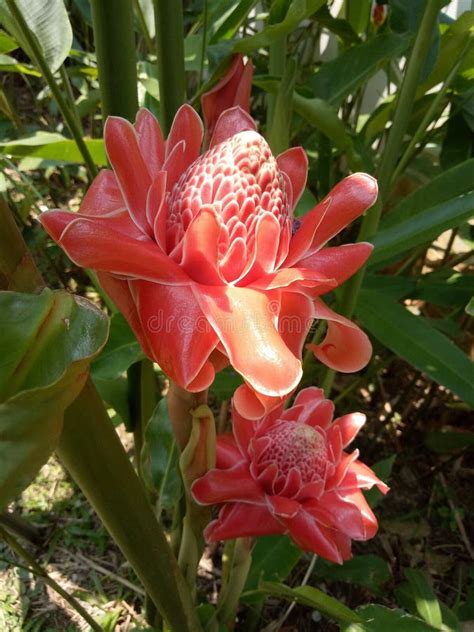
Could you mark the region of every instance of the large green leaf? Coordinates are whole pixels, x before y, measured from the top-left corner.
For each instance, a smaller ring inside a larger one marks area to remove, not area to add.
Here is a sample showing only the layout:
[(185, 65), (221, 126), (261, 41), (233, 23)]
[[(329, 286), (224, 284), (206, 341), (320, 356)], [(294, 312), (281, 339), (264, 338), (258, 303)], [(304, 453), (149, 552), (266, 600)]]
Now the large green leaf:
[(85, 383), (90, 363), (105, 343), (108, 330), (108, 320), (105, 314), (88, 301), (63, 291), (44, 290), (40, 295), (29, 295), (12, 292), (0, 292), (0, 324), (2, 331), (0, 345), (0, 507), (5, 505), (28, 485), (56, 447), (62, 428), (64, 410), (76, 397)]
[[(0, 143), (0, 154), (21, 158), (26, 157), (31, 157), (40, 158), (57, 161), (63, 164), (72, 163), (84, 163), (84, 158), (78, 149), (75, 141), (67, 139), (60, 134), (52, 133), (39, 132), (32, 136), (17, 140)], [(92, 157), (95, 163), (100, 166), (107, 166), (107, 160), (103, 140), (99, 139), (86, 139), (85, 142)]]
[(379, 592), (381, 586), (391, 579), (392, 575), (388, 564), (385, 560), (378, 556), (369, 554), (356, 556), (340, 565), (331, 563), (321, 558), (317, 561), (314, 572), (315, 577), (331, 581), (340, 581), (365, 586), (373, 592)]
[(141, 457), (143, 474), (151, 491), (159, 496), (160, 508), (171, 508), (176, 505), (182, 494), (182, 487), (178, 464), (178, 454), (168, 412), (167, 401), (164, 397), (157, 405), (145, 429), (145, 440)]
[(263, 30), (256, 34), (236, 41), (233, 48), (234, 52), (241, 52), (247, 54), (259, 48), (268, 46), (290, 33), (304, 20), (311, 16), (324, 4), (326, 0), (295, 0), (289, 4), (287, 12), (283, 20), (275, 24), (269, 24)]
[(444, 172), (401, 200), (381, 221), (380, 230), (384, 230), (411, 218), (417, 214), (434, 207), (442, 202), (447, 202), (451, 199), (474, 190), (473, 174), (474, 170), (474, 159), (471, 159)]
[(262, 582), (259, 587), (258, 591), (264, 594), (276, 596), (308, 606), (319, 611), (329, 617), (338, 621), (345, 622), (361, 622), (362, 618), (342, 603), (318, 589), (308, 585), (291, 588), (283, 584), (276, 582)]
[(285, 535), (278, 535), (274, 536), (267, 536), (259, 538), (252, 552), (252, 562), (245, 586), (245, 590), (248, 591), (257, 589), (261, 581), (284, 581), (295, 565), (301, 557), (302, 553), (300, 549)]
[(125, 372), (131, 365), (145, 357), (143, 352), (136, 338), (127, 322), (121, 313), (115, 313), (112, 317), (110, 323), (110, 333), (108, 341), (100, 355), (94, 362), (91, 369), (93, 378), (108, 379), (115, 379)]
[(366, 329), (384, 345), (396, 354), (409, 362), (416, 368), (424, 372), (435, 381), (451, 390), (470, 406), (474, 406), (474, 386), (472, 380), (472, 364), (467, 356), (445, 336), (427, 323), (422, 317), (416, 316), (401, 305), (381, 293), (363, 289), (360, 293), (360, 298), (356, 310), (357, 315)]
[[(21, 12), (30, 30), (36, 37), (46, 61), (52, 72), (57, 71), (68, 55), (72, 45), (72, 31), (67, 12), (63, 0), (15, 0), (17, 7)], [(6, 0), (0, 0), (0, 21), (4, 26), (18, 42), (29, 57), (33, 59), (29, 47), (8, 8)]]
[(415, 247), (428, 243), (440, 235), (444, 231), (458, 226), (472, 217), (474, 210), (474, 190), (463, 195), (442, 202), (424, 210), (409, 218), (394, 224), (387, 228), (382, 228), (372, 240), (375, 248), (370, 260), (371, 266), (398, 256)]
[(405, 569), (405, 575), (411, 589), (412, 595), (415, 601), (417, 612), (426, 622), (436, 628), (440, 628), (442, 624), (442, 615), (440, 606), (432, 587), (425, 573), (416, 569)]
[(346, 97), (353, 93), (385, 64), (392, 59), (401, 55), (407, 48), (410, 42), (411, 38), (407, 36), (390, 33), (383, 33), (359, 45), (349, 48), (333, 60), (322, 64), (320, 70), (312, 77), (310, 84), (316, 97), (327, 100), (331, 105), (339, 106)]
[(354, 623), (341, 626), (341, 632), (379, 632), (382, 630), (385, 632), (434, 632), (435, 628), (426, 623), (422, 620), (398, 609), (390, 609), (381, 605), (371, 604), (357, 608), (356, 612), (364, 619), (364, 623)]

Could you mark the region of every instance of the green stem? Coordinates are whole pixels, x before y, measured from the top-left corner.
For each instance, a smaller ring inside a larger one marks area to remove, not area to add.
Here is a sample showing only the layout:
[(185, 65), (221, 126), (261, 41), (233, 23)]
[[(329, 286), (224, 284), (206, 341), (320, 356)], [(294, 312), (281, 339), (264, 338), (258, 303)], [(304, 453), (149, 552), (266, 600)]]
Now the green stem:
[[(370, 240), (377, 232), (384, 204), (388, 195), (389, 189), (408, 125), (415, 100), (421, 71), (431, 43), (433, 30), (442, 4), (442, 0), (434, 0), (427, 3), (398, 95), (393, 123), (389, 132), (386, 146), (384, 150), (378, 171), (379, 197), (375, 205), (368, 211), (363, 220), (358, 237), (358, 241)], [(339, 311), (346, 317), (351, 318), (355, 309), (365, 273), (365, 266), (349, 280), (343, 290)], [(329, 368), (324, 379), (326, 395), (329, 395), (334, 380), (335, 372)]]
[[(286, 36), (273, 42), (269, 47), (269, 74), (273, 77), (277, 77), (282, 78), (284, 74), (286, 63), (287, 42)], [(276, 94), (269, 93), (267, 96), (267, 109), (266, 124), (267, 130), (271, 130), (272, 126), (277, 98)]]
[(43, 55), (36, 38), (29, 28), (15, 0), (6, 0), (9, 9), (31, 52), (32, 60), (42, 73), (56, 101), (59, 109), (74, 139), (83, 158), (90, 177), (93, 178), (97, 173), (97, 168), (84, 140), (75, 113), (68, 105)]
[(204, 0), (203, 5), (203, 28), (202, 41), (201, 54), (200, 65), (198, 86), (200, 87), (203, 81), (204, 71), (205, 58), (207, 43), (208, 17), (208, 0)]
[[(103, 404), (92, 383), (89, 379), (85, 387), (71, 407), (67, 409), (58, 453), (66, 468), (88, 499), (109, 532), (127, 559), (156, 605), (173, 630), (185, 632), (200, 632), (201, 628), (195, 610), (192, 598), (162, 529), (155, 516), (143, 488), (111, 423)], [(0, 204), (0, 287), (17, 291), (36, 292), (45, 286), (6, 204)]]
[(169, 131), (175, 114), (178, 109), (186, 100), (186, 91), (184, 57), (184, 33), (182, 0), (154, 0), (156, 25), (156, 37), (159, 85), (160, 95), (160, 114), (162, 126), (165, 133)]
[(148, 54), (153, 52), (153, 45), (152, 38), (148, 29), (141, 5), (139, 0), (133, 0), (133, 4), (140, 24), (145, 41)]
[(160, 612), (173, 630), (187, 632), (200, 630), (192, 598), (175, 560), (163, 531), (158, 523), (141, 484), (111, 423), (93, 384), (89, 381), (78, 399), (67, 409), (58, 454), (68, 471), (84, 493), (111, 535), (129, 562)]
[(98, 624), (72, 595), (63, 589), (47, 572), (42, 566), (38, 564), (32, 555), (25, 549), (21, 545), (16, 539), (0, 526), (0, 536), (17, 555), (27, 563), (31, 572), (42, 579), (45, 583), (62, 597), (88, 624), (94, 632), (105, 632), (103, 627)]
[(45, 539), (45, 533), (27, 521), (20, 515), (15, 512), (6, 511), (0, 515), (0, 525), (2, 525), (12, 532), (30, 542), (30, 543), (38, 545)]
[(416, 146), (422, 139), (428, 127), (434, 118), (447, 91), (450, 85), (454, 79), (464, 59), (466, 53), (471, 44), (471, 40), (469, 38), (467, 43), (460, 56), (455, 63), (452, 68), (441, 88), (436, 95), (411, 139), (391, 178), (391, 182), (394, 183), (404, 170), (412, 158)]
[(81, 120), (78, 114), (76, 106), (73, 92), (70, 80), (64, 65), (62, 65), (59, 70), (60, 75), (62, 83), (71, 111), (73, 112), (77, 122), (78, 127), (82, 137), (84, 134), (84, 132)]
[(136, 58), (135, 50), (134, 17), (132, 0), (92, 0), (91, 4), (95, 45), (97, 57), (103, 116), (104, 121), (110, 115), (121, 116), (133, 122), (138, 108)]
[(240, 597), (246, 581), (250, 567), (252, 558), (251, 554), (253, 543), (252, 538), (238, 538), (235, 543), (232, 558), (230, 573), (226, 584), (219, 597), (216, 614), (218, 621), (227, 626), (229, 630), (233, 630), (235, 623), (235, 619)]

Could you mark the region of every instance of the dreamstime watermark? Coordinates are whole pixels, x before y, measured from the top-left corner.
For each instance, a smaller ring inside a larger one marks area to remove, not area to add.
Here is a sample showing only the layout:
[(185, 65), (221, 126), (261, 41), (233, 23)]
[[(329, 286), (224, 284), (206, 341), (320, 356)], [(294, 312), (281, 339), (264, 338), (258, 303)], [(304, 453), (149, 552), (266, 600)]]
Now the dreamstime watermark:
[(240, 311), (238, 315), (231, 313), (213, 318), (215, 328), (203, 313), (196, 317), (187, 315), (167, 314), (164, 310), (158, 309), (155, 314), (149, 317), (147, 321), (147, 328), (150, 333), (157, 334), (181, 334), (188, 335), (192, 333), (205, 334), (210, 333), (215, 330), (221, 333), (230, 333), (238, 335), (244, 335), (257, 330), (263, 331), (267, 328), (273, 331), (277, 330), (281, 334), (295, 335), (300, 334), (306, 335), (311, 329), (315, 322), (313, 318), (302, 318), (296, 315), (279, 316), (281, 306), (278, 301), (270, 301), (267, 306), (270, 318), (265, 314), (256, 313), (249, 309)]

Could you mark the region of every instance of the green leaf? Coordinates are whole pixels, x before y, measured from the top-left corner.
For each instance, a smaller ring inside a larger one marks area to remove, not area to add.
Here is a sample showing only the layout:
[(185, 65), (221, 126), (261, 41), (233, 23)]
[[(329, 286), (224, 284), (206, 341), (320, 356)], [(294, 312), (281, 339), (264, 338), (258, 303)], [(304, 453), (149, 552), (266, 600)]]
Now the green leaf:
[(294, 0), (290, 4), (285, 17), (282, 21), (276, 24), (267, 25), (264, 29), (255, 35), (238, 40), (234, 44), (233, 51), (248, 54), (257, 49), (262, 47), (264, 48), (295, 30), (302, 20), (306, 19), (316, 12), (327, 0)]
[(429, 448), (435, 452), (442, 454), (458, 451), (468, 448), (474, 447), (474, 432), (458, 430), (448, 431), (450, 430), (444, 430), (440, 431), (434, 431), (426, 433), (425, 443)]
[(434, 207), (441, 202), (447, 202), (451, 199), (474, 190), (474, 184), (472, 176), (474, 169), (474, 158), (443, 172), (435, 178), (406, 197), (394, 207), (392, 211), (383, 218), (380, 225), (380, 229), (383, 230), (400, 223), (412, 217), (417, 214)]
[[(459, 59), (459, 57), (469, 39), (472, 39), (472, 30), (474, 26), (474, 11), (464, 11), (457, 19), (457, 20), (447, 27), (441, 37), (440, 44), (440, 50), (435, 64), (428, 76), (419, 87), (417, 93), (417, 98), (423, 95), (431, 88), (445, 80), (451, 69), (455, 60)], [(459, 71), (461, 73), (466, 69), (472, 69), (474, 61), (474, 40), (468, 53), (465, 57)]]
[[(67, 139), (60, 134), (52, 133), (38, 132), (33, 136), (13, 141), (9, 141), (0, 143), (0, 154), (16, 157), (34, 157), (57, 161), (62, 164), (75, 163), (80, 164), (84, 162), (83, 156), (78, 149), (75, 141)], [(95, 163), (100, 166), (107, 166), (107, 160), (103, 140), (99, 139), (87, 140), (86, 138), (85, 142), (92, 157)]]
[(382, 585), (391, 579), (392, 575), (388, 563), (379, 556), (369, 554), (356, 556), (340, 565), (333, 564), (321, 558), (317, 561), (314, 572), (314, 575), (330, 581), (340, 581), (365, 586), (375, 593), (379, 592)]
[(459, 273), (449, 268), (444, 268), (428, 274), (422, 275), (416, 280), (416, 289), (410, 296), (438, 305), (443, 305), (449, 307), (464, 307), (474, 294), (474, 278), (472, 275)]
[(465, 221), (471, 218), (474, 210), (474, 191), (443, 202), (424, 210), (409, 218), (394, 224), (387, 228), (382, 228), (372, 240), (375, 248), (370, 260), (370, 266), (386, 261), (418, 246), (429, 243), (444, 231), (458, 226)]
[(379, 632), (382, 630), (385, 632), (433, 632), (434, 628), (418, 618), (398, 609), (391, 609), (380, 605), (371, 604), (357, 608), (356, 612), (364, 619), (364, 622), (341, 626), (341, 632)]
[(103, 379), (92, 376), (95, 385), (101, 397), (107, 405), (115, 411), (118, 417), (113, 417), (114, 425), (119, 425), (120, 421), (124, 422), (126, 429), (133, 427), (130, 411), (129, 396), (129, 387), (127, 377), (121, 376), (111, 379)]
[(350, 23), (346, 20), (333, 17), (329, 10), (328, 6), (325, 4), (318, 10), (314, 16), (314, 18), (317, 22), (340, 38), (344, 43), (349, 44), (360, 43), (360, 38), (354, 30)]
[[(72, 45), (72, 31), (67, 12), (63, 0), (43, 0), (39, 1), (23, 0), (15, 0), (17, 7), (21, 12), (29, 28), (36, 38), (46, 61), (52, 72), (57, 71), (68, 55)], [(0, 20), (5, 27), (17, 41), (30, 58), (34, 61), (28, 46), (17, 26), (15, 21), (8, 8), (6, 0), (0, 0)]]
[[(472, 136), (470, 127), (466, 121), (461, 110), (455, 114), (450, 116), (446, 126), (446, 134), (442, 144), (440, 156), (440, 164), (442, 168), (446, 170), (455, 166), (464, 164), (473, 154), (474, 143)], [(457, 102), (453, 102), (451, 109), (455, 108)]]
[(383, 33), (359, 45), (348, 48), (333, 60), (322, 64), (321, 68), (311, 79), (309, 83), (316, 97), (324, 99), (333, 106), (339, 107), (342, 102), (348, 95), (352, 94), (383, 66), (392, 59), (400, 56), (408, 47), (411, 40), (409, 36), (390, 33)]
[(439, 603), (428, 579), (425, 573), (419, 570), (413, 569), (406, 569), (405, 574), (412, 591), (415, 601), (418, 614), (429, 624), (436, 628), (440, 628), (442, 624), (442, 618), (441, 609)]
[(257, 589), (261, 581), (284, 581), (301, 557), (302, 553), (300, 549), (285, 535), (277, 535), (273, 536), (267, 536), (258, 538), (257, 542), (252, 552), (252, 562), (245, 586), (245, 591), (249, 591)]
[(421, 317), (415, 316), (404, 307), (379, 293), (361, 289), (360, 298), (356, 312), (364, 327), (385, 346), (420, 370), (424, 372), (435, 381), (451, 390), (470, 406), (474, 406), (474, 389), (471, 378), (472, 372), (472, 365), (468, 357), (446, 337), (432, 327)]
[(2, 331), (0, 345), (0, 506), (7, 504), (27, 486), (56, 447), (62, 430), (64, 410), (76, 397), (84, 385), (90, 363), (105, 343), (108, 330), (108, 320), (105, 314), (88, 301), (63, 291), (44, 290), (39, 296), (8, 292), (0, 292), (0, 324)]
[(212, 392), (220, 399), (230, 399), (235, 391), (243, 382), (243, 378), (235, 372), (235, 370), (230, 366), (217, 373), (211, 387)]
[(158, 494), (160, 506), (164, 508), (172, 508), (179, 500), (182, 494), (182, 485), (178, 465), (178, 454), (168, 412), (167, 402), (165, 398), (159, 401), (145, 429), (145, 440), (141, 456), (143, 473), (147, 477), (146, 481), (152, 491)]
[(242, 0), (235, 3), (231, 10), (228, 14), (224, 14), (224, 20), (220, 22), (217, 29), (209, 41), (211, 45), (223, 40), (231, 39), (236, 33), (246, 18), (249, 12), (256, 3), (256, 0)]
[(5, 72), (16, 72), (37, 77), (41, 77), (41, 73), (33, 68), (32, 66), (20, 63), (15, 58), (5, 54), (0, 54), (0, 71)]
[(7, 53), (12, 51), (18, 48), (18, 43), (4, 31), (0, 29), (0, 53)]
[(305, 605), (316, 609), (327, 616), (338, 621), (345, 622), (359, 622), (363, 620), (351, 609), (325, 593), (313, 587), (305, 585), (295, 588), (291, 588), (283, 584), (276, 582), (262, 582), (259, 587), (259, 591), (267, 594), (279, 597)]
[(472, 297), (471, 297), (465, 308), (465, 311), (468, 315), (473, 316), (474, 316), (474, 296)]
[(91, 371), (94, 378), (110, 380), (118, 377), (126, 371), (131, 365), (145, 357), (143, 352), (135, 336), (127, 322), (121, 313), (115, 313), (110, 320), (110, 333), (108, 341), (100, 355), (92, 364)]

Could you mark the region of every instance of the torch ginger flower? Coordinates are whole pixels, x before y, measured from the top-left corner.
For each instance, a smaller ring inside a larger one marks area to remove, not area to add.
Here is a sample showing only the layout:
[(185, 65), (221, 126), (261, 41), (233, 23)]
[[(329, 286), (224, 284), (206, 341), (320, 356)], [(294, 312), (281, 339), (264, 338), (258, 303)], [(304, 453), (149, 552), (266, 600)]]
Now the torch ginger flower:
[(374, 536), (379, 526), (361, 491), (376, 485), (382, 493), (387, 493), (388, 487), (376, 477), (373, 471), (358, 460), (359, 452), (346, 453), (343, 449), (353, 440), (365, 421), (365, 416), (358, 413), (348, 414), (333, 421), (334, 403), (324, 399), (322, 389), (311, 387), (300, 391), (292, 408), (284, 410), (282, 405), (255, 423), (244, 418), (233, 408), (233, 434), (218, 436), (217, 453), (217, 468), (210, 470), (193, 484), (192, 493), (197, 502), (203, 504), (223, 504), (218, 517), (206, 527), (205, 536), (208, 541), (287, 533), (301, 549), (313, 552), (333, 562), (341, 563), (351, 557), (351, 540), (368, 540)]
[(302, 376), (301, 349), (314, 318), (328, 320), (327, 337), (312, 349), (320, 361), (337, 370), (351, 372), (363, 368), (371, 356), (370, 340), (355, 324), (330, 310), (319, 297), (343, 282), (363, 265), (371, 251), (371, 244), (363, 243), (327, 248), (324, 244), (374, 203), (377, 192), (376, 180), (365, 174), (350, 175), (301, 220), (293, 220), (293, 212), (307, 180), (307, 158), (302, 148), (292, 148), (275, 158), (249, 115), (237, 106), (221, 113), (207, 151), (200, 154), (203, 132), (200, 117), (186, 104), (177, 113), (168, 138), (164, 141), (158, 122), (148, 110), (140, 109), (134, 126), (122, 118), (109, 117), (105, 126), (105, 145), (112, 169), (102, 169), (89, 189), (77, 214), (58, 210), (43, 213), (40, 222), (77, 265), (96, 269), (100, 283), (127, 319), (145, 351), (175, 383), (192, 393), (209, 388), (217, 371), (230, 363), (246, 382), (235, 391), (235, 406), (249, 418), (259, 418), (294, 391)]

